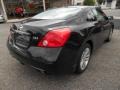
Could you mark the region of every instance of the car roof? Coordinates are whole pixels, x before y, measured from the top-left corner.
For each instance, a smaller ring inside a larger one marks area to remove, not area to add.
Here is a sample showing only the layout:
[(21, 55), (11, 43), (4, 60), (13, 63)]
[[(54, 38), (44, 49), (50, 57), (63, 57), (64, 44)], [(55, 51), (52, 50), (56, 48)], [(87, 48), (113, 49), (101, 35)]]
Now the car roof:
[(53, 8), (47, 10), (49, 10), (62, 8), (69, 8), (67, 9), (72, 8), (83, 9), (96, 8), (101, 8), (98, 6), (81, 6), (75, 5), (77, 6), (67, 6), (59, 7), (55, 8), (57, 7)]
[(97, 6), (66, 6), (69, 8), (78, 8), (82, 9), (89, 8), (101, 8)]

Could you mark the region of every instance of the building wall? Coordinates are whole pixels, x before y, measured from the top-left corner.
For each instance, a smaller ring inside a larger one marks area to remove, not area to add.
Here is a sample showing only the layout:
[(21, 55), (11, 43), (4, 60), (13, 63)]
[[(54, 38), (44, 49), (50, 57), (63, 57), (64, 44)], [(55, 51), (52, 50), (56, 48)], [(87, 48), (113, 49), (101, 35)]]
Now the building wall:
[(0, 13), (2, 11), (1, 0), (0, 2)]
[(107, 0), (100, 6), (103, 8), (108, 8), (115, 9), (117, 4), (117, 0), (112, 0), (111, 2), (107, 2)]
[(50, 0), (50, 7), (54, 7), (52, 8), (57, 7), (65, 6), (72, 5), (72, 0)]
[[(83, 5), (84, 0), (74, 0), (74, 5)], [(95, 0), (95, 5), (99, 5), (97, 3), (97, 0)]]
[(117, 1), (115, 0), (113, 0), (111, 4), (111, 8), (115, 9), (116, 7), (116, 5)]
[[(44, 7), (43, 0), (0, 0), (0, 1), (4, 1), (4, 7), (6, 8), (4, 8), (7, 15), (5, 15), (9, 18), (7, 19), (22, 18), (24, 18), (21, 16), (27, 17), (33, 15), (34, 13), (34, 15), (42, 11), (43, 11), (44, 8), (42, 7)], [(72, 5), (72, 0), (45, 0), (46, 9), (51, 8), (65, 6)], [(20, 16), (22, 15), (18, 15), (16, 12), (16, 8), (22, 8), (24, 12), (24, 15)]]
[(120, 9), (120, 0), (117, 0), (116, 7)]
[(74, 0), (74, 5), (83, 5), (84, 0)]

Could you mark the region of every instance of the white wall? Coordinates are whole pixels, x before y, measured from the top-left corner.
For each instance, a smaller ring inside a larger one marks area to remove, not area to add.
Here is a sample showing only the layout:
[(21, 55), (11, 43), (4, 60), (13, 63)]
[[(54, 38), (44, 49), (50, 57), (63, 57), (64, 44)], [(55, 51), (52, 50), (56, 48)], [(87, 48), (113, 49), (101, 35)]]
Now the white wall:
[(101, 7), (104, 8), (108, 8), (115, 9), (116, 7), (117, 0), (113, 0), (111, 4), (110, 4), (106, 2), (104, 3), (106, 4), (102, 4)]
[(111, 8), (114, 9), (116, 8), (116, 4), (117, 2), (118, 1), (114, 0), (113, 1), (111, 5)]

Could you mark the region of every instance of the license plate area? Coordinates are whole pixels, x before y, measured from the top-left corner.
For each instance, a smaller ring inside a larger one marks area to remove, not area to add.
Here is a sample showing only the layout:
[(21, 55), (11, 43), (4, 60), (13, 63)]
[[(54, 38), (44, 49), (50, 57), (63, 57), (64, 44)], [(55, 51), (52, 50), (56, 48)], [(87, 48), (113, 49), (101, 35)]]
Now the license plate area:
[(23, 48), (28, 48), (30, 44), (31, 36), (29, 34), (21, 33), (15, 33), (14, 38), (15, 42), (15, 46), (16, 45)]

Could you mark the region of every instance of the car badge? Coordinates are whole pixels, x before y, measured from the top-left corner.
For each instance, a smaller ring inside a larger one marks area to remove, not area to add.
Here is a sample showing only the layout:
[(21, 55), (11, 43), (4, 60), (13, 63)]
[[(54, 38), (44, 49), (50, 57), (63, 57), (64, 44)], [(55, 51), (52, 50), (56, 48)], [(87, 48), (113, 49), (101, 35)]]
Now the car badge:
[(23, 28), (23, 25), (20, 25), (20, 30), (24, 29)]

